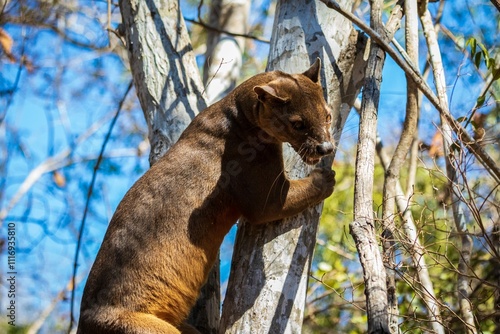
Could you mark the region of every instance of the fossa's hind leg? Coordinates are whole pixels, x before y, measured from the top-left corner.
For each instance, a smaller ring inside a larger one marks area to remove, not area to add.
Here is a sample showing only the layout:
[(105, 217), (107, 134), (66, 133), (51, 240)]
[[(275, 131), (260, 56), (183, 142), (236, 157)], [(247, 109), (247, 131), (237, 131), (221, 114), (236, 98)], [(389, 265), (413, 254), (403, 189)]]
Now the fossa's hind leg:
[(92, 317), (92, 320), (87, 321), (82, 318), (78, 329), (77, 334), (200, 334), (195, 328), (188, 325), (181, 325), (180, 329), (161, 319), (153, 315), (145, 313), (124, 311), (119, 314), (115, 314), (111, 317), (107, 317), (102, 313), (96, 317)]

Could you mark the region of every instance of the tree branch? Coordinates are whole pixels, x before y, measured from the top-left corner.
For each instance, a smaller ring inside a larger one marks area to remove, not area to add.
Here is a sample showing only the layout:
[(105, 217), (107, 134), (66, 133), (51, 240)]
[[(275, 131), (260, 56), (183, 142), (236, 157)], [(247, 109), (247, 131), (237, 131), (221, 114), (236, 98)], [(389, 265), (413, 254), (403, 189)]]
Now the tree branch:
[(64, 167), (66, 161), (73, 151), (75, 146), (83, 142), (93, 135), (97, 131), (107, 122), (111, 119), (113, 113), (109, 113), (101, 119), (93, 124), (82, 134), (75, 140), (73, 146), (63, 150), (56, 155), (48, 158), (33, 169), (30, 172), (21, 184), (16, 192), (4, 208), (0, 212), (0, 228), (4, 220), (7, 216), (10, 210), (12, 210), (19, 201), (44, 174), (55, 170)]
[(260, 37), (247, 34), (233, 33), (223, 29), (220, 29), (211, 25), (207, 24), (201, 20), (198, 20), (198, 21), (194, 19), (184, 18), (185, 21), (202, 26), (203, 28), (214, 31), (218, 33), (224, 34), (235, 37), (242, 37), (248, 39), (254, 40), (263, 43), (268, 44), (271, 42), (268, 40)]
[[(395, 224), (394, 220), (396, 192), (396, 185), (399, 181), (400, 171), (406, 159), (406, 156), (416, 131), (418, 116), (418, 89), (411, 80), (407, 78), (407, 91), (406, 114), (401, 135), (393, 156), (386, 170), (383, 189), (383, 199), (382, 222), (383, 227), (382, 238), (384, 253), (384, 260), (387, 269), (388, 295), (390, 312), (389, 317), (389, 324), (392, 333), (398, 333), (398, 305), (396, 293), (395, 272), (395, 249), (396, 243), (394, 239), (394, 234)], [(418, 21), (417, 4), (416, 0), (406, 0), (404, 6), (406, 19), (405, 30), (405, 35), (406, 47), (410, 57), (414, 63), (418, 64)]]
[(62, 289), (45, 309), (41, 313), (38, 317), (37, 320), (32, 323), (27, 329), (26, 334), (37, 334), (47, 319), (53, 311), (59, 302), (63, 301), (65, 298), (66, 292), (73, 290), (73, 279), (71, 278), (67, 285)]

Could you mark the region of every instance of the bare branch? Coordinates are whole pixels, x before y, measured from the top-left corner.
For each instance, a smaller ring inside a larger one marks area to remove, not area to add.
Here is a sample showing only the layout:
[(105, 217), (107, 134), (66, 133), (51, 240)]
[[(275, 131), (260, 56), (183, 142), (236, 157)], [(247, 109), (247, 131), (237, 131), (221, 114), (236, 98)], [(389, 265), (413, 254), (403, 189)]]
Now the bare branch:
[[(394, 218), (396, 191), (396, 184), (399, 179), (400, 171), (405, 160), (409, 148), (412, 142), (416, 129), (418, 117), (418, 89), (411, 80), (407, 79), (407, 91), (406, 114), (401, 135), (397, 146), (389, 165), (386, 169), (383, 192), (383, 197), (382, 224), (384, 229), (382, 233), (382, 238), (384, 253), (384, 260), (387, 269), (388, 295), (390, 314), (389, 324), (392, 332), (397, 334), (398, 328), (398, 307), (396, 293), (395, 275), (394, 271), (395, 261), (395, 248), (394, 231), (395, 227)], [(406, 47), (412, 61), (418, 65), (418, 35), (417, 4), (416, 0), (407, 0), (404, 4), (406, 17), (405, 32)]]
[(229, 31), (212, 26), (200, 20), (198, 20), (198, 21), (194, 19), (184, 18), (185, 21), (202, 26), (203, 28), (214, 31), (218, 33), (224, 34), (235, 37), (242, 37), (248, 39), (254, 40), (263, 43), (268, 44), (271, 42), (270, 41), (261, 37), (247, 34), (235, 33), (229, 32)]
[(37, 320), (30, 325), (25, 334), (37, 334), (47, 319), (53, 311), (59, 302), (64, 300), (67, 292), (73, 290), (73, 278), (68, 283), (57, 295), (51, 302), (41, 313), (38, 317)]

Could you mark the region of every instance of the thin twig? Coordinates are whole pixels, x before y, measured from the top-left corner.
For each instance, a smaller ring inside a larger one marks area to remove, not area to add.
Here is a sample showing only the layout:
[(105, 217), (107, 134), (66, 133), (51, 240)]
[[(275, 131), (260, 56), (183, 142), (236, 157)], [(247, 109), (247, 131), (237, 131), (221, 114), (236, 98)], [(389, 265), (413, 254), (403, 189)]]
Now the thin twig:
[[(96, 44), (87, 44), (80, 41), (76, 38), (71, 37), (65, 30), (66, 29), (61, 29), (55, 25), (45, 22), (39, 21), (37, 22), (29, 22), (28, 26), (34, 28), (49, 29), (60, 37), (65, 41), (74, 45), (75, 46), (95, 51), (101, 51), (103, 52), (110, 49), (107, 45), (100, 46)], [(26, 23), (22, 18), (6, 15), (5, 16), (5, 22), (21, 25), (25, 25)]]
[(90, 185), (87, 194), (85, 208), (79, 230), (73, 265), (72, 284), (73, 288), (71, 292), (70, 309), (70, 315), (71, 315), (69, 328), (67, 333), (69, 334), (71, 331), (75, 322), (74, 315), (74, 306), (76, 286), (76, 277), (78, 265), (79, 253), (81, 246), (82, 238), (91, 197), (93, 190), (97, 174), (106, 146), (118, 117), (122, 109), (125, 100), (133, 85), (133, 81), (131, 80), (122, 98), (119, 103), (116, 113), (110, 124), (108, 131), (101, 147), (100, 153), (95, 165)]
[(185, 21), (202, 26), (203, 28), (215, 31), (219, 33), (224, 34), (231, 36), (237, 37), (241, 37), (254, 40), (263, 43), (269, 44), (271, 42), (268, 40), (260, 37), (247, 34), (232, 33), (228, 31), (217, 28), (205, 23), (202, 21), (198, 21), (194, 19), (184, 18)]
[(224, 62), (224, 58), (221, 58), (221, 62), (220, 62), (218, 67), (215, 73), (214, 74), (207, 83), (204, 88), (201, 94), (204, 95), (206, 91), (206, 90), (209, 86), (218, 73), (222, 66), (223, 65), (228, 63), (230, 62)]
[[(386, 167), (383, 188), (382, 223), (383, 230), (382, 235), (382, 243), (384, 254), (384, 262), (386, 266), (387, 274), (388, 297), (390, 310), (389, 325), (392, 333), (398, 333), (398, 303), (396, 293), (396, 285), (395, 274), (396, 258), (395, 249), (397, 248), (394, 236), (396, 229), (394, 219), (397, 192), (396, 189), (399, 182), (400, 172), (405, 161), (407, 153), (410, 147), (415, 133), (417, 129), (418, 109), (418, 90), (415, 84), (411, 80), (407, 80), (407, 90), (406, 111), (405, 118), (399, 141), (389, 163)], [(409, 61), (413, 61), (418, 65), (418, 25), (417, 0), (407, 0), (404, 4), (404, 9), (406, 17), (405, 32), (405, 43), (409, 56)]]
[(498, 0), (490, 0), (492, 4), (496, 7), (496, 8), (500, 13), (500, 1)]
[[(378, 248), (374, 227), (373, 210), (372, 206), (373, 198), (374, 166), (375, 144), (374, 140), (376, 135), (378, 104), (379, 105), (382, 72), (385, 60), (385, 53), (379, 45), (371, 43), (365, 74), (365, 82), (362, 97), (362, 110), (359, 121), (358, 146), (356, 153), (354, 192), (354, 220), (349, 224), (351, 234), (356, 244), (365, 282), (366, 307), (368, 322), (368, 333), (393, 333), (391, 327), (394, 311), (398, 309), (394, 307), (395, 295), (390, 283), (390, 278), (384, 268), (384, 260)], [(385, 30), (382, 23), (382, 0), (370, 0), (370, 24), (373, 29), (381, 33)]]
[(23, 60), (25, 56), (25, 50), (26, 40), (25, 36), (23, 36), (23, 40), (21, 46), (21, 55), (19, 58), (19, 66), (16, 75), (14, 83), (11, 89), (8, 90), (9, 97), (8, 98), (5, 108), (3, 112), (0, 116), (0, 124), (2, 124), (6, 117), (8, 110), (12, 104), (12, 103), (14, 99), (14, 95), (17, 90), (19, 86), (22, 70), (24, 66), (25, 65)]
[[(427, 251), (420, 241), (418, 235), (418, 229), (415, 223), (410, 205), (410, 198), (404, 194), (400, 181), (397, 179), (395, 198), (399, 213), (402, 217), (402, 230), (397, 232), (402, 234), (398, 237), (403, 238), (402, 246), (407, 250), (416, 269), (420, 284), (423, 292), (421, 297), (428, 310), (428, 316), (435, 333), (442, 333), (444, 331), (440, 314), (440, 306), (435, 294), (434, 288), (430, 276), (426, 262)], [(385, 172), (390, 163), (390, 158), (384, 148), (382, 142), (378, 136), (376, 150)]]

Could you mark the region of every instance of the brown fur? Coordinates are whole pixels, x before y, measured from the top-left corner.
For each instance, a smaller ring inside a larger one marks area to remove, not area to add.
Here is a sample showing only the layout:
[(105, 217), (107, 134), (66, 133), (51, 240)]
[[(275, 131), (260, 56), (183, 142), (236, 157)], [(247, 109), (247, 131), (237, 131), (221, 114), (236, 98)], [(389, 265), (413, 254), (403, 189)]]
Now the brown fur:
[(313, 164), (333, 150), (329, 132), (331, 115), (324, 100), (319, 80), (320, 60), (302, 74), (291, 75), (276, 71), (257, 75), (244, 82), (225, 98), (205, 110), (195, 118), (168, 153), (137, 181), (120, 203), (112, 219), (88, 279), (83, 295), (78, 334), (121, 333), (198, 333), (195, 329), (183, 323), (196, 300), (214, 262), (223, 238), (239, 217), (244, 216), (254, 223), (264, 223), (295, 215), (310, 206), (317, 204), (332, 193), (334, 184), (334, 172), (326, 169), (314, 169), (308, 178), (297, 180), (288, 180), (285, 175), (282, 157), (282, 142), (289, 142), (308, 164)]

